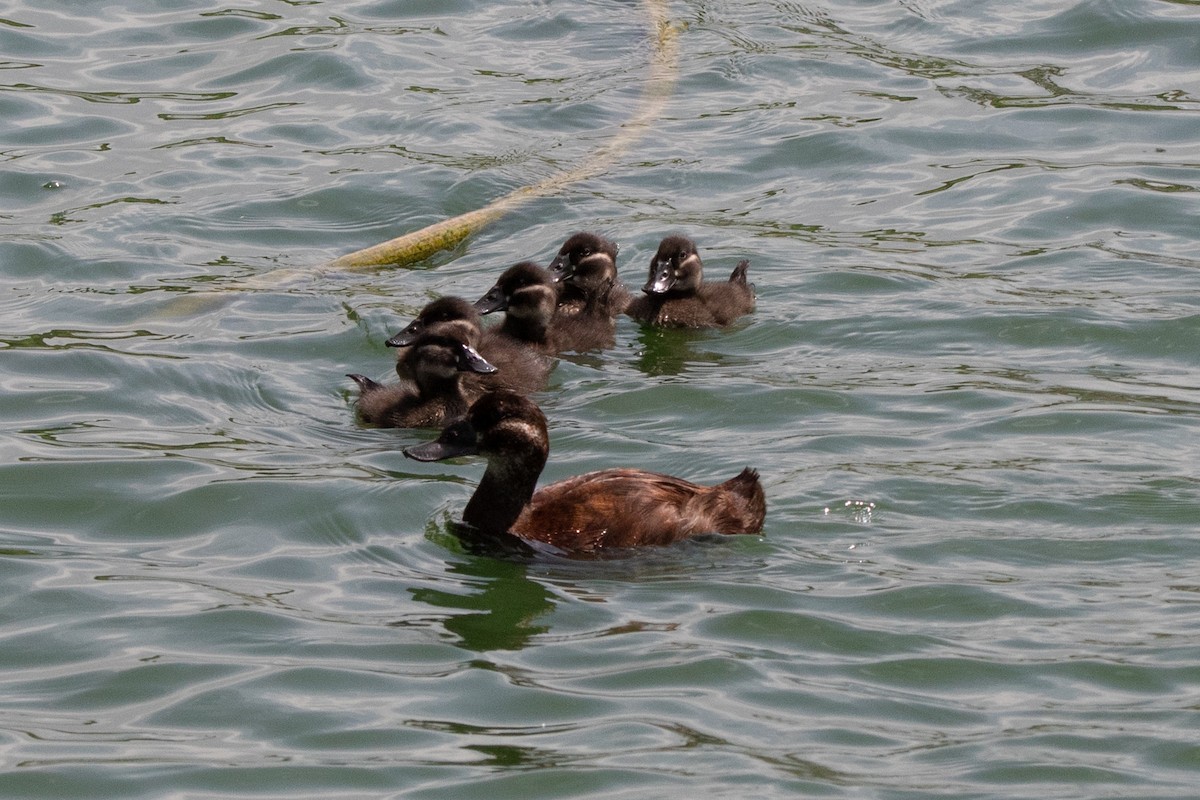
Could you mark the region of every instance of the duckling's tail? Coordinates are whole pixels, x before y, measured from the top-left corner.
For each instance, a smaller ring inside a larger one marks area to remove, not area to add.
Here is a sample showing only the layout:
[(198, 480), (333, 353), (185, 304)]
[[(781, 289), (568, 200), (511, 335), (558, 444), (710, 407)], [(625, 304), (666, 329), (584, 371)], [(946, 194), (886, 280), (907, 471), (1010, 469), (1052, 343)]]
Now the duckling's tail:
[(749, 267), (749, 260), (741, 260), (736, 266), (730, 275), (729, 282), (744, 285), (748, 285), (747, 276), (747, 271)]
[(365, 394), (372, 391), (382, 388), (381, 384), (361, 374), (347, 374), (348, 377), (355, 381), (359, 388), (361, 394)]

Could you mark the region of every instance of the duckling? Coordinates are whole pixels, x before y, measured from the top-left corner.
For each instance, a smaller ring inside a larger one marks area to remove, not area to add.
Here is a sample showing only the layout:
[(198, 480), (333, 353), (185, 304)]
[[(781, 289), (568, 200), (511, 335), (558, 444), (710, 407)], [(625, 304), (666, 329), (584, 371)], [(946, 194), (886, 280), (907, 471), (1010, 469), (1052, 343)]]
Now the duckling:
[[(408, 348), (426, 327), (437, 324), (456, 323), (470, 333), (468, 341), (485, 359), (497, 368), (496, 372), (485, 374), (472, 373), (463, 377), (467, 385), (493, 389), (506, 389), (526, 393), (543, 389), (554, 364), (550, 359), (494, 329), (483, 329), (481, 315), (469, 301), (457, 296), (444, 296), (428, 303), (410, 324), (385, 342), (389, 347)], [(411, 380), (405, 356), (406, 350), (402, 348), (397, 355), (396, 371), (402, 379)]]
[[(388, 347), (401, 348), (409, 346), (425, 328), (433, 324), (454, 321), (463, 321), (482, 331), (482, 317), (469, 302), (458, 296), (445, 296), (436, 299), (427, 304), (410, 324), (385, 342)], [(398, 353), (398, 357), (402, 357), (404, 353)]]
[(443, 322), (426, 327), (408, 346), (404, 358), (407, 373), (412, 376), (411, 381), (384, 386), (360, 374), (347, 375), (359, 385), (360, 393), (357, 403), (358, 415), (363, 421), (385, 427), (439, 427), (467, 412), (472, 401), (485, 390), (477, 385), (472, 389), (465, 386), (461, 376), (466, 372), (487, 374), (496, 372), (497, 368), (484, 359), (468, 342), (469, 337), (459, 322)]
[(702, 264), (693, 241), (683, 235), (673, 235), (664, 238), (650, 264), (649, 279), (643, 288), (644, 295), (632, 301), (625, 311), (629, 316), (642, 323), (659, 326), (693, 328), (724, 327), (755, 308), (754, 286), (747, 281), (748, 260), (737, 263), (727, 283), (702, 282)]
[(559, 306), (560, 314), (572, 315), (584, 312), (615, 317), (623, 312), (630, 301), (630, 293), (617, 277), (616, 260), (619, 248), (616, 243), (596, 233), (578, 232), (568, 238), (548, 267), (557, 282), (562, 284)]
[(548, 356), (567, 351), (582, 352), (610, 347), (615, 344), (615, 322), (607, 312), (597, 307), (595, 298), (589, 300), (589, 307), (578, 313), (564, 313), (564, 307), (556, 304), (559, 284), (554, 283), (549, 272), (532, 262), (525, 261), (508, 268), (489, 291), (475, 303), (475, 310), (484, 315), (500, 310), (505, 310), (505, 320), (497, 331), (514, 341), (521, 342)]
[(747, 467), (739, 475), (715, 486), (701, 486), (682, 479), (638, 469), (608, 469), (587, 473), (552, 484), (535, 493), (536, 482), (547, 460), (549, 445), (545, 416), (532, 401), (511, 392), (489, 392), (474, 403), (466, 417), (446, 427), (436, 441), (404, 449), (405, 456), (420, 461), (435, 461), (467, 454), (485, 455), (488, 466), (463, 515), (463, 521), (487, 537), (503, 537), (506, 533), (533, 545), (548, 545), (567, 555), (587, 555), (610, 548), (667, 544), (704, 533), (749, 534), (761, 532), (765, 517), (765, 496), (756, 471)]
[(549, 272), (532, 261), (523, 261), (505, 270), (494, 285), (474, 304), (474, 310), (483, 315), (503, 310), (506, 315), (498, 330), (500, 334), (531, 347), (544, 354), (552, 354), (557, 351), (550, 331), (558, 299), (558, 292)]

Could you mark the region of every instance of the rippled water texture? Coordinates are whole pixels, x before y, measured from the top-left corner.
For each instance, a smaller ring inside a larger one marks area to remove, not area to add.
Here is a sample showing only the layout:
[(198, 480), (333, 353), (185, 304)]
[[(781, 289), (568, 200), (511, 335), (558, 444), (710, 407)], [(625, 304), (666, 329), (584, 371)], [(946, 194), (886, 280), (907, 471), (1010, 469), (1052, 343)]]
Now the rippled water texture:
[[(1200, 6), (1188, 0), (1029, 2), (893, 0), (829, 3), (672, 1), (668, 16), (680, 27), (678, 80), (651, 132), (599, 174), (527, 205), (419, 268), (354, 274), (310, 270), (332, 258), (452, 216), (584, 163), (622, 131), (645, 89), (653, 39), (641, 4), (393, 0), (98, 3), (0, 3), (0, 414), (0, 795), (17, 798), (582, 797), (1110, 798), (1195, 797), (1200, 780), (1200, 438)], [(433, 295), (481, 295), (502, 268), (527, 257), (546, 261), (569, 232), (600, 229), (621, 242), (621, 274), (635, 287), (665, 232), (693, 235), (714, 278), (748, 257), (760, 307), (726, 333), (654, 333), (623, 320), (614, 350), (562, 359), (539, 401), (551, 421), (549, 480), (604, 466), (635, 465), (709, 482), (757, 465), (770, 500), (765, 536), (709, 539), (600, 562), (516, 561), (464, 553), (449, 530), (483, 470), (478, 460), (417, 465), (399, 452), (433, 432), (367, 429), (354, 422), (347, 371), (389, 376), (388, 337)]]

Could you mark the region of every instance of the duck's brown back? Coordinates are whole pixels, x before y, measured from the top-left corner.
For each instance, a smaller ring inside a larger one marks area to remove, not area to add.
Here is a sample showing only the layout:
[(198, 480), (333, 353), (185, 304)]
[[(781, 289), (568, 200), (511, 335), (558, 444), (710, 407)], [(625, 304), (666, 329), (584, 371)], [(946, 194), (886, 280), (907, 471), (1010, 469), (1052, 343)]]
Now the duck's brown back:
[(544, 542), (571, 553), (593, 552), (601, 549), (669, 544), (692, 536), (709, 533), (746, 534), (761, 532), (765, 513), (765, 499), (755, 471), (747, 469), (737, 477), (713, 487), (701, 486), (682, 479), (637, 469), (608, 469), (577, 476), (551, 485), (537, 492), (510, 529), (521, 538)]

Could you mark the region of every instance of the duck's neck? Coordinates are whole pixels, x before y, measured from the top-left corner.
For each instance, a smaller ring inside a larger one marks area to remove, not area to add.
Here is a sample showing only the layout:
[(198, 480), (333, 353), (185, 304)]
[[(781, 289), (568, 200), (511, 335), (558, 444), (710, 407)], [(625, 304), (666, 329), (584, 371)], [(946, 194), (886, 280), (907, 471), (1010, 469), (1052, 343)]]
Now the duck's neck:
[(582, 303), (587, 301), (588, 294), (584, 288), (572, 281), (562, 283), (558, 301), (559, 306), (565, 303)]
[(537, 480), (545, 462), (545, 456), (532, 452), (520, 457), (498, 458), (489, 459), (488, 466), (477, 488), (464, 510), (463, 519), (467, 523), (487, 533), (508, 533), (533, 495)]
[(448, 376), (418, 371), (414, 378), (421, 400), (429, 400), (437, 398), (465, 402), (465, 396), (462, 389), (461, 380), (462, 373), (456, 372)]
[(537, 344), (543, 344), (547, 340), (549, 320), (539, 316), (522, 318), (507, 316), (502, 326), (502, 331), (512, 338), (525, 342)]
[(652, 312), (652, 316), (658, 313), (667, 301), (675, 297), (671, 294), (646, 294), (648, 305)]

